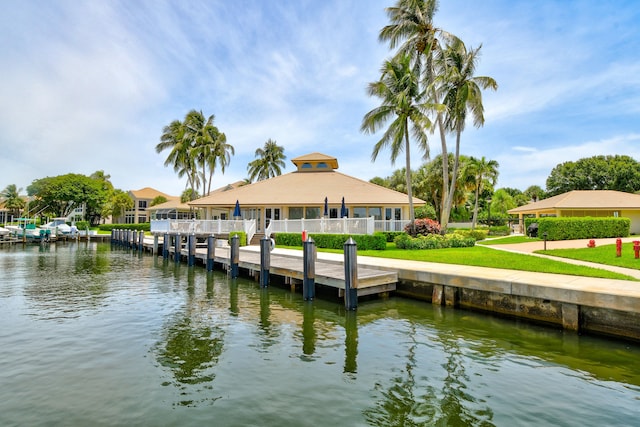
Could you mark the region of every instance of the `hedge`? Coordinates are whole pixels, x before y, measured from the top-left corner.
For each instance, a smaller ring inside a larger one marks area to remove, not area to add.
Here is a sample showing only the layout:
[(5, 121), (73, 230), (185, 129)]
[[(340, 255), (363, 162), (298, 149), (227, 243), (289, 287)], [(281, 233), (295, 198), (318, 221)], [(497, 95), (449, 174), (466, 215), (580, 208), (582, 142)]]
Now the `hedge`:
[(397, 249), (407, 249), (411, 250), (418, 249), (435, 249), (450, 248), (471, 247), (475, 246), (476, 239), (459, 233), (452, 233), (444, 236), (437, 234), (430, 234), (426, 236), (420, 235), (414, 238), (406, 234), (396, 237), (395, 242)]
[(577, 239), (608, 238), (627, 237), (630, 233), (630, 219), (618, 217), (543, 217), (539, 218), (525, 218), (525, 232), (531, 223), (538, 223), (538, 238), (542, 238), (544, 233), (547, 233), (546, 238), (551, 241)]
[(229, 233), (229, 238), (228, 243), (231, 244), (231, 239), (234, 235), (238, 235), (239, 239), (239, 246), (247, 246), (247, 236), (246, 232), (240, 231), (233, 231)]
[[(387, 239), (385, 234), (377, 232), (372, 235), (354, 234), (355, 235), (333, 234), (317, 234), (311, 233), (309, 235), (314, 241), (318, 248), (338, 249), (339, 250), (344, 248), (344, 244), (350, 236), (356, 243), (359, 250), (385, 250)], [(301, 233), (275, 233), (274, 238), (277, 245), (298, 247), (302, 245), (302, 238)]]
[(113, 229), (140, 230), (147, 232), (151, 231), (150, 230), (150, 223), (146, 223), (130, 224), (100, 224), (98, 227), (99, 230), (104, 231), (109, 231), (109, 232)]

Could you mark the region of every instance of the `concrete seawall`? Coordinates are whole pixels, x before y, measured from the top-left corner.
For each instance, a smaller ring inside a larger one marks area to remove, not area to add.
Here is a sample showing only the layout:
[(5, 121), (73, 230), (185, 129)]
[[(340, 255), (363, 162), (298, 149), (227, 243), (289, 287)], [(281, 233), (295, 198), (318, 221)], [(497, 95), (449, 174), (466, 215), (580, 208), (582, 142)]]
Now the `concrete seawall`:
[[(613, 337), (640, 341), (640, 282), (545, 273), (539, 273), (502, 269), (358, 256), (358, 267), (371, 267), (396, 272), (398, 276), (395, 294), (453, 308), (463, 308), (553, 325), (575, 332), (601, 334)], [(320, 252), (316, 256), (323, 261), (342, 264), (344, 255)], [(302, 258), (302, 251), (274, 248), (273, 253)], [(144, 246), (146, 250), (158, 249), (158, 242), (151, 237), (145, 237)], [(241, 251), (260, 251), (258, 246), (246, 246)]]

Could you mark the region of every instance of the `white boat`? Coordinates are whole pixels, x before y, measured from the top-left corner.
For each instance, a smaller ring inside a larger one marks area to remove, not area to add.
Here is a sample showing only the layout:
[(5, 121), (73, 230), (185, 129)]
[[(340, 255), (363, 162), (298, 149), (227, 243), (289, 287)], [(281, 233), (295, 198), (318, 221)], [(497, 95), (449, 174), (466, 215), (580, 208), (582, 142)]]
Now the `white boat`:
[(18, 218), (18, 225), (7, 225), (6, 228), (9, 229), (11, 235), (20, 238), (25, 238), (28, 240), (41, 240), (42, 238), (47, 236), (47, 231), (40, 228), (36, 226), (34, 220), (27, 218)]
[(0, 226), (0, 237), (4, 237), (9, 235), (10, 234), (10, 230), (6, 228)]
[(71, 234), (71, 228), (66, 222), (66, 218), (63, 217), (59, 218), (54, 218), (52, 221), (40, 227), (45, 230), (50, 230), (50, 234), (56, 236), (63, 235), (67, 235)]

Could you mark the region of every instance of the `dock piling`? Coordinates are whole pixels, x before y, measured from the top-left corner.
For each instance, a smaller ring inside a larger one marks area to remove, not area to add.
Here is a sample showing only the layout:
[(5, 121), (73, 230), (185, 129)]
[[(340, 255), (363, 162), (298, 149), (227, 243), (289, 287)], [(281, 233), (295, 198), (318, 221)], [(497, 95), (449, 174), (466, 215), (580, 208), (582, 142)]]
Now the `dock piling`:
[(260, 241), (260, 264), (261, 268), (260, 271), (260, 286), (263, 288), (267, 287), (269, 283), (270, 257), (270, 239), (265, 235)]
[(207, 259), (206, 263), (207, 267), (207, 271), (213, 271), (214, 269), (215, 251), (215, 241), (216, 239), (214, 235), (210, 235), (207, 239)]
[(315, 265), (317, 253), (316, 250), (315, 241), (309, 236), (307, 240), (303, 241), (303, 296), (304, 300), (313, 300), (315, 297)]
[(182, 239), (182, 238), (179, 232), (175, 237), (174, 244), (174, 260), (175, 262), (179, 262), (181, 257)]
[(231, 239), (230, 255), (231, 273), (231, 278), (237, 278), (239, 274), (239, 266), (238, 268), (239, 260), (239, 237), (236, 233)]
[(344, 244), (344, 257), (345, 279), (345, 308), (348, 310), (356, 310), (357, 308), (357, 250), (357, 243), (350, 237)]
[(188, 235), (187, 243), (188, 253), (188, 266), (194, 266), (195, 264), (196, 246), (196, 237), (194, 233), (192, 233)]

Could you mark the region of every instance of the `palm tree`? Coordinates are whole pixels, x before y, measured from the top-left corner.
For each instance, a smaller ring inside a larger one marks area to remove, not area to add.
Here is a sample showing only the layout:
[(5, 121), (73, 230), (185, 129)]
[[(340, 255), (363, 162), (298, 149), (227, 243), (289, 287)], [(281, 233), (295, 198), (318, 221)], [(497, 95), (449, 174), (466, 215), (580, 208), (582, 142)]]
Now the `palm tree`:
[(431, 124), (425, 112), (432, 106), (422, 103), (423, 95), (420, 91), (419, 78), (413, 71), (411, 65), (411, 58), (408, 54), (385, 62), (381, 70), (381, 77), (379, 81), (370, 83), (368, 87), (368, 95), (381, 98), (381, 105), (367, 113), (362, 120), (361, 131), (368, 133), (374, 133), (395, 117), (379, 141), (375, 144), (372, 156), (373, 162), (383, 148), (389, 147), (391, 151), (391, 161), (393, 165), (401, 151), (405, 152), (405, 169), (411, 226), (413, 227), (415, 217), (413, 203), (411, 176), (411, 162), (409, 133), (411, 132), (421, 150), (428, 156), (429, 148), (425, 130), (430, 128)]
[(197, 167), (201, 168), (199, 175), (202, 182), (203, 196), (210, 192), (212, 178), (217, 165), (220, 163), (221, 167), (223, 173), (230, 160), (229, 151), (234, 152), (233, 147), (226, 143), (226, 135), (220, 131), (213, 123), (216, 117), (213, 114), (206, 119), (201, 111), (192, 110), (186, 115), (184, 123), (186, 128), (185, 136), (190, 143), (190, 156), (193, 157)]
[[(435, 86), (436, 72), (434, 65), (434, 58), (441, 49), (441, 42), (447, 42), (457, 40), (455, 36), (434, 25), (433, 18), (438, 8), (438, 0), (398, 0), (396, 6), (387, 8), (387, 14), (391, 23), (383, 28), (378, 36), (381, 41), (388, 41), (391, 49), (399, 46), (398, 55), (410, 54), (414, 62), (414, 72), (423, 78), (423, 84), (427, 89), (427, 93), (433, 106), (438, 106), (440, 95)], [(448, 153), (442, 108), (433, 108), (441, 142), (441, 149), (443, 158), (448, 158)], [(450, 174), (448, 162), (442, 162), (442, 200), (448, 199)], [(445, 213), (441, 205), (441, 223), (443, 232), (445, 232), (448, 221), (449, 212)]]
[(453, 191), (456, 187), (456, 180), (458, 175), (461, 135), (465, 127), (468, 112), (472, 116), (474, 126), (481, 127), (484, 123), (484, 108), (482, 102), (482, 94), (481, 89), (497, 89), (497, 83), (493, 78), (484, 76), (474, 76), (481, 46), (475, 49), (467, 50), (462, 40), (456, 39), (451, 42), (444, 51), (439, 59), (443, 73), (436, 78), (440, 85), (440, 90), (443, 94), (443, 102), (446, 107), (446, 112), (444, 124), (446, 129), (455, 134), (456, 140), (453, 170), (444, 202), (442, 218), (447, 221), (453, 204)]
[(161, 142), (156, 145), (155, 149), (158, 154), (166, 149), (170, 151), (164, 163), (165, 166), (173, 166), (174, 170), (180, 178), (186, 175), (188, 180), (186, 188), (191, 188), (193, 193), (195, 193), (195, 188), (199, 186), (199, 181), (195, 169), (195, 165), (190, 153), (191, 148), (189, 139), (186, 134), (187, 130), (185, 124), (179, 120), (175, 120), (163, 128), (163, 132), (161, 136)]
[(256, 178), (258, 181), (281, 175), (282, 173), (282, 168), (286, 168), (284, 160), (286, 159), (283, 147), (277, 145), (276, 140), (268, 139), (265, 143), (263, 148), (256, 149), (255, 154), (256, 159), (252, 161), (248, 164), (249, 179), (252, 183)]
[(479, 197), (482, 193), (486, 183), (489, 182), (491, 186), (494, 186), (498, 177), (498, 171), (499, 163), (494, 160), (487, 160), (484, 156), (480, 159), (471, 157), (467, 166), (469, 174), (474, 177), (474, 189), (475, 201), (472, 222), (472, 229), (474, 229), (477, 222)]
[(23, 188), (19, 188), (19, 190), (15, 184), (10, 184), (4, 189), (0, 195), (4, 202), (4, 207), (10, 211), (14, 216), (18, 216), (21, 209), (24, 209), (26, 203), (24, 199), (19, 194), (22, 189)]

